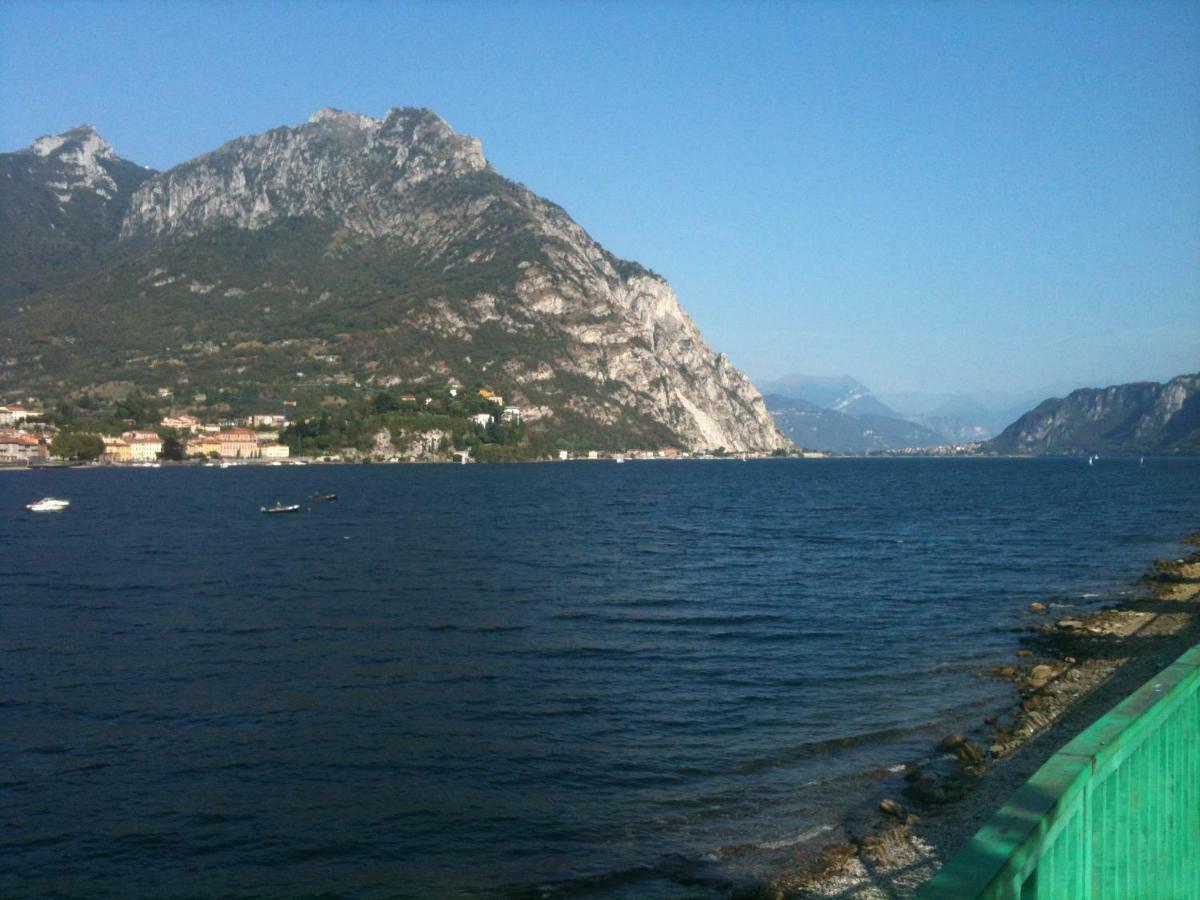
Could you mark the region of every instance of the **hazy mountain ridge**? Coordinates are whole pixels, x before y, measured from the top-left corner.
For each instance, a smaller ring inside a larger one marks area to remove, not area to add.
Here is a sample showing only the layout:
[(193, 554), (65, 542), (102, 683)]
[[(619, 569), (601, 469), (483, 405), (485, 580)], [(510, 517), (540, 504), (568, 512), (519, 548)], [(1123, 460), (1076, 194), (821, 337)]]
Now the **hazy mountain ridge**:
[[(108, 255), (74, 284), (62, 285), (52, 254), (32, 255), (47, 268), (21, 308), (4, 311), (0, 389), (78, 389), (127, 380), (147, 387), (261, 389), (284, 395), (301, 383), (368, 389), (435, 381), (487, 384), (522, 409), (535, 428), (604, 446), (673, 443), (695, 448), (776, 449), (787, 445), (748, 378), (708, 346), (664, 279), (605, 251), (560, 208), (493, 171), (475, 138), (459, 135), (429, 110), (393, 109), (383, 119), (324, 109), (302, 125), (233, 140), (211, 153), (112, 191), (97, 241)], [(27, 176), (6, 208), (48, 187)], [(47, 246), (53, 230), (43, 226), (33, 234)]]
[(879, 452), (892, 449), (928, 447), (943, 443), (942, 436), (918, 424), (891, 417), (868, 415), (857, 416), (819, 406), (810, 402), (768, 393), (764, 398), (768, 409), (783, 432), (797, 445), (807, 449), (849, 453)]
[(1093, 454), (1200, 453), (1200, 373), (1180, 376), (1166, 383), (1143, 382), (1077, 390), (1066, 397), (1049, 399), (1021, 417), (985, 446), (986, 450), (999, 453), (1076, 455)]
[(850, 376), (815, 376), (792, 374), (776, 379), (762, 382), (760, 386), (764, 393), (805, 401), (820, 407), (854, 416), (871, 415), (899, 419), (903, 417), (878, 399), (869, 388)]
[(981, 439), (983, 428), (949, 415), (904, 416), (883, 402), (866, 386), (852, 376), (813, 376), (794, 374), (761, 383), (768, 398), (768, 408), (783, 431), (795, 442), (808, 448), (847, 452), (871, 452), (892, 449), (925, 447)]
[[(963, 392), (918, 392), (877, 395), (861, 382), (850, 376), (814, 376), (794, 374), (759, 382), (765, 393), (805, 401), (818, 407), (859, 417), (874, 417), (872, 425), (877, 434), (888, 435), (885, 441), (895, 448), (941, 444), (977, 443), (994, 437), (1026, 411), (1039, 395), (1033, 394), (1026, 396), (995, 391)], [(808, 439), (820, 439), (832, 447), (844, 442), (847, 432), (843, 424), (832, 418), (825, 420), (831, 430), (823, 435), (816, 424), (816, 418), (810, 415), (806, 426)], [(907, 430), (906, 425), (919, 425), (923, 432)], [(929, 439), (927, 432), (932, 433), (936, 440)]]

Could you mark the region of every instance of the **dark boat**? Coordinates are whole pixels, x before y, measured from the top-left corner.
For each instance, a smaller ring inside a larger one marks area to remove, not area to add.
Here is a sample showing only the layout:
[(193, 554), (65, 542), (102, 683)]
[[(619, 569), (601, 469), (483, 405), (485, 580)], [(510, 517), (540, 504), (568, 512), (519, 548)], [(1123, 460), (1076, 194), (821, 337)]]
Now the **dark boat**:
[(298, 512), (302, 507), (298, 504), (292, 504), (288, 505), (282, 504), (277, 501), (275, 505), (268, 507), (267, 506), (261, 507), (261, 512), (270, 514), (283, 513), (291, 513)]
[(312, 495), (311, 500), (318, 502), (329, 502), (337, 500), (337, 493), (319, 493)]

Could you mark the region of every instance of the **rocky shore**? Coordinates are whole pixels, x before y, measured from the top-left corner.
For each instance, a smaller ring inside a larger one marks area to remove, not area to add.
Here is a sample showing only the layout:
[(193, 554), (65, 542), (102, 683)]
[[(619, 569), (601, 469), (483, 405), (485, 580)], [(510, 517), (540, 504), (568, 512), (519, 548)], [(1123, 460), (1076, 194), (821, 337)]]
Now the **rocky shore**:
[(923, 762), (911, 764), (893, 781), (883, 783), (868, 807), (850, 812), (844, 827), (849, 840), (825, 847), (815, 863), (799, 864), (797, 871), (755, 892), (761, 898), (854, 898), (858, 900), (909, 897), (941, 868), (1053, 753), (1200, 640), (1200, 532), (1182, 539), (1190, 555), (1172, 560), (1158, 560), (1129, 599), (1096, 612), (1059, 617), (1043, 602), (1030, 607), (1031, 623), (1013, 662), (978, 674), (1012, 681), (1017, 693), (1010, 709), (984, 717), (970, 733), (946, 735)]

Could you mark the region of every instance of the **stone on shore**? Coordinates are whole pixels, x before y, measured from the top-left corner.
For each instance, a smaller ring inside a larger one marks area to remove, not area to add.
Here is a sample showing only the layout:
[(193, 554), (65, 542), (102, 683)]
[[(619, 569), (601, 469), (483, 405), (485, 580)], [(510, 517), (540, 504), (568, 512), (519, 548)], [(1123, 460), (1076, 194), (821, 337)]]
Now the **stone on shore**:
[(956, 733), (945, 736), (938, 745), (937, 749), (941, 752), (953, 752), (960, 746), (966, 743), (966, 738), (962, 734)]
[(1037, 690), (1043, 687), (1052, 680), (1055, 675), (1054, 669), (1050, 666), (1042, 664), (1034, 667), (1031, 672), (1027, 682), (1030, 687)]

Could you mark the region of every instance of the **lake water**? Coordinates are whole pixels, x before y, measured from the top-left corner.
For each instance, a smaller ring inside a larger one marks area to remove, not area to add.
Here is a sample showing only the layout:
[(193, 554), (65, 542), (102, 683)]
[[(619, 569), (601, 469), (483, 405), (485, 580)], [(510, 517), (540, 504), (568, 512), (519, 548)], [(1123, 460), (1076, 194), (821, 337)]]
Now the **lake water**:
[[(938, 738), (1007, 703), (1012, 687), (974, 672), (1012, 658), (1034, 600), (1087, 608), (1119, 596), (1156, 556), (1180, 555), (1175, 539), (1200, 527), (1200, 460), (1062, 461), (962, 459), (550, 464), (515, 466), (360, 466), (47, 471), (0, 474), (0, 896), (717, 898), (823, 836), (889, 767), (927, 755)], [(262, 516), (260, 505), (301, 500), (321, 490), (340, 497), (289, 516)], [(46, 494), (72, 499), (64, 514), (26, 514), (23, 504)]]

